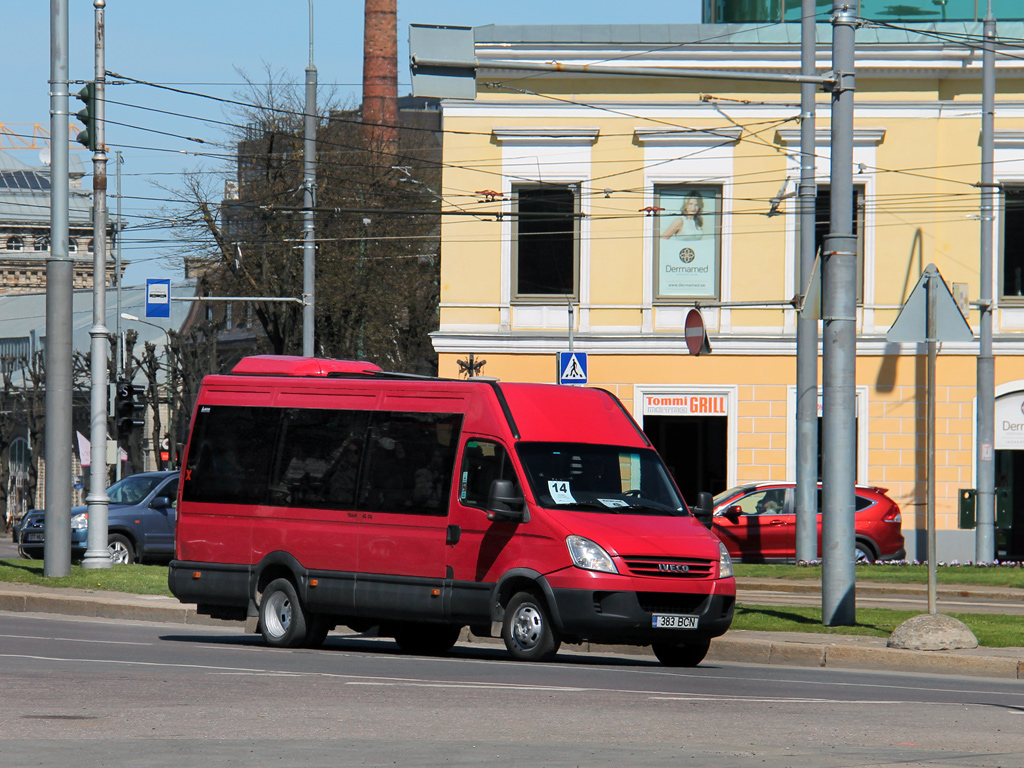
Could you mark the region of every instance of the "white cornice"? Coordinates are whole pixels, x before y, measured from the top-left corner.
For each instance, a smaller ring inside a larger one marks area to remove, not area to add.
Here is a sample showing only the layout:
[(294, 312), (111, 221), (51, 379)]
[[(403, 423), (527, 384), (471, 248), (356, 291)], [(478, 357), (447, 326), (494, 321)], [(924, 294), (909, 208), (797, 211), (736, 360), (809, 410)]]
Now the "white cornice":
[(726, 142), (734, 143), (738, 141), (743, 133), (743, 129), (738, 127), (722, 127), (724, 128), (690, 129), (677, 130), (648, 128), (636, 128), (634, 134), (637, 142), (644, 145), (651, 144), (682, 146), (704, 146)]
[(493, 127), (491, 133), (497, 142), (504, 144), (528, 144), (532, 145), (545, 144), (570, 145), (575, 144), (593, 144), (597, 139), (601, 129), (595, 127)]
[[(437, 331), (430, 334), (437, 353), (548, 354), (565, 350), (567, 341), (565, 335), (464, 333)], [(574, 349), (594, 354), (621, 355), (688, 355), (684, 334), (594, 336), (575, 334)], [(740, 356), (794, 356), (797, 349), (794, 337), (720, 336), (712, 335), (709, 340), (714, 354)], [(880, 336), (858, 337), (857, 356), (922, 355), (927, 353), (926, 344), (894, 344)], [(1015, 335), (993, 338), (994, 352), (999, 355), (1024, 355), (1024, 339)], [(978, 342), (956, 343), (943, 343), (942, 355), (977, 357)]]
[(1020, 149), (1024, 148), (1024, 131), (1017, 131), (1003, 130), (994, 132), (994, 147), (1002, 149)]
[[(854, 146), (875, 146), (882, 143), (886, 133), (886, 128), (854, 128)], [(781, 144), (800, 144), (800, 128), (782, 128), (777, 131)], [(826, 146), (831, 143), (831, 133), (829, 129), (816, 129), (815, 134), (815, 145)]]

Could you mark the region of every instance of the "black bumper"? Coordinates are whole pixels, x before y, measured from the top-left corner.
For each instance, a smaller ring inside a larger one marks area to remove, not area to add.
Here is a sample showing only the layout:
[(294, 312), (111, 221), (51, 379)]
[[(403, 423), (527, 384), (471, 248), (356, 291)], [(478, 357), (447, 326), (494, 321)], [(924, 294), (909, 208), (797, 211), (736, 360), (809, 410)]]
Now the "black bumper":
[[(646, 599), (634, 592), (599, 592), (571, 589), (553, 589), (552, 618), (566, 639), (612, 644), (647, 645), (658, 642), (685, 642), (690, 638), (709, 639), (724, 634), (732, 624), (736, 597), (729, 595), (717, 595), (693, 596), (693, 604), (674, 606), (670, 605), (660, 606), (651, 604), (651, 594)], [(699, 616), (697, 629), (657, 629), (652, 626), (655, 613)]]

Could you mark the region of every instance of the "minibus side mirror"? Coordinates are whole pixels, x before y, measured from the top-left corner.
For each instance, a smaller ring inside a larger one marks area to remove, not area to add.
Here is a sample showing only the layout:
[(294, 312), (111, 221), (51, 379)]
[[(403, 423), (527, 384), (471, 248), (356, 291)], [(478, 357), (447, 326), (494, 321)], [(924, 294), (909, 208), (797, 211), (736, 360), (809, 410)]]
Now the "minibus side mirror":
[(487, 519), (494, 520), (520, 522), (528, 521), (523, 496), (515, 494), (514, 485), (510, 479), (496, 479), (492, 481), (489, 491), (487, 506)]
[(712, 528), (712, 523), (714, 511), (714, 503), (712, 495), (705, 491), (698, 494), (698, 501), (697, 505), (693, 507), (693, 513), (696, 519), (708, 529)]

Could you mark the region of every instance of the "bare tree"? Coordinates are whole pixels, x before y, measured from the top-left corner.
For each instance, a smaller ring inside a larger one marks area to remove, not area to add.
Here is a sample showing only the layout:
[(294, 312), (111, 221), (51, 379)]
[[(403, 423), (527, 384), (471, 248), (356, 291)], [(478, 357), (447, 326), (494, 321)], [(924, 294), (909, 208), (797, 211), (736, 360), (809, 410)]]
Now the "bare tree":
[[(438, 137), (429, 130), (400, 129), (398, 145), (370, 146), (354, 111), (337, 110), (329, 99), (318, 129), (316, 319), (317, 355), (369, 359), (391, 369), (429, 372), (437, 368), (428, 333), (437, 327), (439, 198), (428, 190), (439, 186)], [(302, 293), (303, 187), (302, 94), (268, 69), (269, 83), (250, 86), (245, 96), (254, 105), (238, 115), (244, 127), (232, 136), (236, 152), (229, 171), (213, 179), (200, 169), (185, 175), (182, 188), (172, 191), (179, 206), (174, 215), (184, 257), (191, 267), (202, 267), (201, 290), (212, 295), (300, 297)], [(301, 350), (301, 307), (297, 304), (257, 302), (252, 307), (261, 331), (252, 350), (297, 355)], [(227, 197), (214, 187), (221, 181), (229, 181)]]

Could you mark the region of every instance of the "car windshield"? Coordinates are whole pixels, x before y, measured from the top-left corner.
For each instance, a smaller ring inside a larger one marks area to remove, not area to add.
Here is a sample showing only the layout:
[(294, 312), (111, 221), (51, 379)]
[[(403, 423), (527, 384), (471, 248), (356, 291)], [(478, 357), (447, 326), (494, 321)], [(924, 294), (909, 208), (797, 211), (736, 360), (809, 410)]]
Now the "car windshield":
[(111, 504), (135, 505), (143, 501), (164, 478), (160, 476), (147, 475), (143, 476), (136, 475), (125, 478), (106, 489), (109, 497)]
[(541, 506), (551, 508), (565, 508), (612, 514), (683, 515), (689, 514), (658, 454), (653, 450), (601, 445), (553, 443), (519, 443), (517, 450), (535, 497)]

